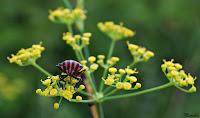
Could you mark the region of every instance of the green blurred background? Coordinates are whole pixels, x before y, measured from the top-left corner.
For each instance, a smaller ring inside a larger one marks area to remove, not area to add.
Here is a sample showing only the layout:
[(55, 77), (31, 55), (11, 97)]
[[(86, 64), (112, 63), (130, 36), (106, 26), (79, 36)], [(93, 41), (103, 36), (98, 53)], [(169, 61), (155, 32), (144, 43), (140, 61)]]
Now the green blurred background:
[[(200, 60), (200, 1), (198, 0), (120, 0), (86, 0), (87, 18), (85, 25), (86, 31), (93, 34), (89, 47), (91, 55), (97, 56), (99, 54), (107, 54), (109, 47), (110, 40), (97, 29), (96, 24), (99, 22), (110, 21), (114, 21), (115, 23), (124, 22), (124, 26), (137, 32), (135, 37), (118, 41), (113, 55), (120, 57), (120, 61), (115, 67), (122, 68), (131, 63), (132, 57), (127, 49), (126, 40), (141, 46), (143, 46), (155, 53), (155, 56), (146, 63), (140, 63), (136, 65), (139, 72), (137, 80), (143, 84), (141, 90), (150, 88), (164, 84), (168, 82), (167, 78), (165, 77), (160, 68), (163, 59), (169, 60), (172, 58), (183, 65), (183, 69), (188, 73), (199, 78)], [(58, 111), (53, 109), (53, 104), (59, 100), (59, 98), (47, 98), (36, 95), (34, 91), (38, 88), (43, 88), (39, 80), (47, 78), (44, 74), (40, 72), (32, 66), (20, 67), (15, 64), (10, 64), (6, 58), (9, 54), (15, 53), (22, 48), (27, 48), (34, 44), (38, 44), (41, 40), (46, 49), (42, 54), (42, 58), (38, 59), (38, 64), (45, 68), (51, 73), (55, 75), (61, 73), (54, 65), (67, 59), (76, 59), (73, 51), (69, 45), (68, 47), (62, 39), (62, 33), (68, 31), (64, 25), (54, 24), (47, 19), (49, 9), (55, 9), (60, 6), (64, 6), (61, 0), (0, 0), (0, 7), (0, 59), (0, 87), (1, 91), (0, 100), (0, 118), (60, 118), (64, 117), (69, 118), (92, 118), (88, 104), (81, 104), (71, 103), (64, 99)], [(158, 91), (138, 96), (110, 101), (105, 101), (103, 105), (105, 116), (107, 118), (183, 118), (183, 113), (188, 113), (192, 114), (196, 113), (200, 115), (199, 79), (197, 79), (195, 85), (197, 88), (197, 92), (191, 94), (185, 93), (173, 87)], [(101, 77), (102, 69), (100, 69), (95, 74), (98, 83)], [(117, 93), (129, 93), (126, 91), (121, 91)], [(76, 0), (71, 0), (72, 4)]]

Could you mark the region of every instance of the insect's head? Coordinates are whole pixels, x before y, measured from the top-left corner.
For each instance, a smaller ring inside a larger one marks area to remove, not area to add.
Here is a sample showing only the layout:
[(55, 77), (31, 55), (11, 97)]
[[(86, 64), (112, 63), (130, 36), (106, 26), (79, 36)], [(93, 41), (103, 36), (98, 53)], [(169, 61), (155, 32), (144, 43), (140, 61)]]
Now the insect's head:
[(55, 66), (58, 67), (63, 73), (64, 71), (61, 64), (62, 63), (60, 63), (57, 65)]

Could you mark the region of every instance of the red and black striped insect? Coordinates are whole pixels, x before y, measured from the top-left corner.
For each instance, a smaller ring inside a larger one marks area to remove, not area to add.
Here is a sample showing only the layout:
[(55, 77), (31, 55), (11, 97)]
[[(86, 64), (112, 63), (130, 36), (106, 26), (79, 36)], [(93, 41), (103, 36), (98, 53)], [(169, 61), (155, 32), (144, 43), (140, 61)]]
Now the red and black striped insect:
[(82, 66), (79, 62), (72, 60), (65, 60), (67, 61), (62, 61), (64, 62), (57, 64), (59, 65), (56, 65), (61, 71), (67, 74), (68, 75), (60, 75), (60, 80), (62, 80), (68, 76), (72, 77), (80, 81), (81, 80), (83, 80), (77, 76), (79, 76), (86, 71), (86, 70), (83, 65)]

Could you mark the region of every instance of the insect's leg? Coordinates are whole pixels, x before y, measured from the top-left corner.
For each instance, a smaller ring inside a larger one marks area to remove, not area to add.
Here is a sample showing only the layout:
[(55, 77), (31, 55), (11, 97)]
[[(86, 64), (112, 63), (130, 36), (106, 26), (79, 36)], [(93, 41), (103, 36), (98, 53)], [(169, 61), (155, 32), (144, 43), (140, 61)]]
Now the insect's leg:
[(65, 77), (66, 79), (67, 75), (66, 75), (59, 75), (60, 81), (62, 80), (63, 82)]
[(80, 81), (76, 83), (74, 87), (75, 88), (82, 80), (82, 78), (79, 78), (72, 75), (72, 77), (73, 77), (78, 80)]

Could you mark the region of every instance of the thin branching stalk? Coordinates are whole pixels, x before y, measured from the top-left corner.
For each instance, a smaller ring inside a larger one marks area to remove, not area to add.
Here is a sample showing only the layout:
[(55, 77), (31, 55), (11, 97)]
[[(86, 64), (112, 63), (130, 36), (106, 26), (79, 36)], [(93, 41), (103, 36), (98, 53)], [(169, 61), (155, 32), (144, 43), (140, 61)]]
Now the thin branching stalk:
[(131, 97), (143, 94), (155, 91), (163, 89), (169, 87), (173, 85), (173, 83), (169, 82), (169, 83), (156, 87), (149, 89), (148, 89), (141, 91), (133, 93), (126, 94), (122, 95), (118, 95), (114, 96), (106, 97), (103, 98), (104, 101), (109, 100), (119, 99), (122, 98)]
[(52, 76), (52, 75), (41, 67), (36, 63), (32, 63), (32, 65), (43, 73), (48, 76)]

